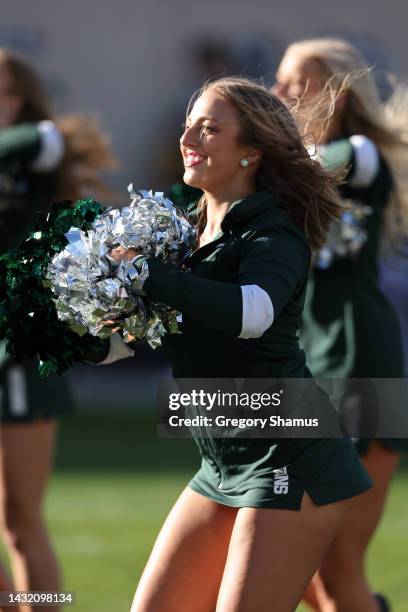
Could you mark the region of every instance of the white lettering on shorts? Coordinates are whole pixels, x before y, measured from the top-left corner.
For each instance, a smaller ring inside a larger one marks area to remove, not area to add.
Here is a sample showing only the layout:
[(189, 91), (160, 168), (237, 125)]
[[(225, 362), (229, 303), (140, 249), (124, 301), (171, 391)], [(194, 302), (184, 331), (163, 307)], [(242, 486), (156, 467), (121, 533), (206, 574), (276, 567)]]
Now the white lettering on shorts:
[(25, 375), (23, 367), (19, 365), (14, 365), (7, 371), (7, 380), (9, 396), (9, 411), (14, 416), (22, 416), (28, 413), (28, 400), (27, 395)]
[(287, 471), (287, 466), (273, 470), (274, 474), (274, 494), (280, 495), (287, 494), (289, 489), (289, 477)]

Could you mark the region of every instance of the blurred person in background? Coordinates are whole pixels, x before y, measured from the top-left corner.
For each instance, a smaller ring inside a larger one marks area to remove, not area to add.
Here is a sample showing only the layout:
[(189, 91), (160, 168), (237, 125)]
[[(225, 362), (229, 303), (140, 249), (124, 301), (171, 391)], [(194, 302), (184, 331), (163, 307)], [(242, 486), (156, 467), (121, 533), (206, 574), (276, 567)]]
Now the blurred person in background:
[[(44, 88), (39, 76), (27, 60), (6, 49), (0, 49), (0, 253), (17, 245), (33, 227), (36, 210), (47, 211), (53, 201), (93, 196), (106, 197), (109, 192), (98, 175), (100, 171), (115, 167), (116, 163), (110, 149), (107, 137), (102, 133), (95, 119), (81, 115), (54, 117)], [(0, 510), (2, 535), (10, 556), (13, 578), (9, 579), (3, 569), (0, 589), (58, 591), (61, 587), (58, 564), (48, 536), (42, 514), (42, 506), (46, 487), (52, 468), (54, 447), (58, 418), (73, 409), (69, 389), (65, 377), (51, 377), (46, 380), (40, 380), (35, 364), (30, 362), (14, 363), (5, 352), (5, 342), (0, 339), (0, 388), (1, 416), (0, 439)], [(44, 610), (57, 610), (47, 606)]]
[[(392, 100), (383, 106), (372, 73), (355, 47), (340, 39), (315, 39), (294, 43), (286, 50), (277, 72), (277, 82), (273, 89), (294, 111), (302, 125), (302, 111), (325, 92), (325, 103), (313, 120), (303, 125), (304, 136), (312, 135), (317, 156), (330, 169), (348, 168), (345, 182), (340, 188), (342, 197), (358, 207), (361, 231), (358, 243), (338, 250), (328, 243), (315, 259), (306, 299), (301, 336), (309, 368), (317, 378), (404, 378), (401, 332), (395, 312), (379, 286), (378, 265), (381, 249), (397, 244), (406, 231), (408, 207), (408, 138)], [(365, 557), (367, 548), (381, 518), (390, 482), (399, 462), (401, 449), (408, 447), (404, 439), (360, 439), (356, 446), (374, 483), (373, 489), (353, 501), (342, 521), (342, 525), (318, 573), (310, 586), (307, 597), (314, 609), (323, 612), (375, 612), (391, 609), (381, 595), (372, 595), (365, 573)], [(347, 401), (360, 403), (362, 412), (376, 409), (366, 397), (351, 394), (343, 404), (347, 410)]]

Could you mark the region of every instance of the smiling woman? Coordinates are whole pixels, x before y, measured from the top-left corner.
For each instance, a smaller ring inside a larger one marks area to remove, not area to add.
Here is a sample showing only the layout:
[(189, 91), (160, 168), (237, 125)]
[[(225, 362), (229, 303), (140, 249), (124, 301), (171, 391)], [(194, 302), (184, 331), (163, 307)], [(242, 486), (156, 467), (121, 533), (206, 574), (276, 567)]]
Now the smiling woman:
[[(227, 198), (233, 201), (252, 190), (253, 177), (260, 159), (260, 152), (243, 144), (239, 144), (239, 127), (236, 112), (230, 104), (226, 104), (225, 99), (215, 90), (210, 89), (201, 95), (189, 114), (185, 131), (181, 138), (181, 149), (185, 168), (184, 179), (186, 183), (207, 191), (213, 185), (225, 184)], [(247, 167), (251, 164), (250, 169), (246, 172), (242, 172), (242, 167)], [(241, 163), (246, 160), (246, 164)]]
[[(309, 157), (287, 107), (263, 87), (246, 79), (225, 78), (206, 86), (192, 105), (180, 143), (185, 167), (184, 182), (204, 190), (197, 211), (198, 247), (183, 263), (183, 270), (154, 259), (148, 259), (149, 276), (143, 287), (148, 297), (182, 311), (181, 333), (165, 335), (162, 342), (177, 378), (237, 378), (310, 377), (297, 337), (306, 288), (311, 252), (322, 244), (331, 219), (340, 215), (341, 205), (335, 189), (336, 177)], [(294, 610), (334, 536), (350, 498), (368, 489), (370, 482), (349, 439), (215, 438), (199, 427), (196, 442), (202, 457), (201, 468), (180, 496), (162, 528), (135, 595), (131, 612), (222, 612), (266, 610), (273, 606), (274, 612)]]

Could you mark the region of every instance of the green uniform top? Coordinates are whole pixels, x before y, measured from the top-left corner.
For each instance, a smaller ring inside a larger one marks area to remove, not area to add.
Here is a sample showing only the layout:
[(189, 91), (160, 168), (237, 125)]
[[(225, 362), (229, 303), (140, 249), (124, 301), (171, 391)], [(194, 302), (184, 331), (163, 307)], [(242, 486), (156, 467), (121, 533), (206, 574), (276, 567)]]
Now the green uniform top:
[[(0, 130), (0, 254), (17, 246), (26, 237), (29, 230), (33, 228), (36, 211), (49, 209), (56, 186), (56, 179), (55, 172), (49, 173), (36, 173), (32, 171), (32, 164), (40, 154), (41, 148), (41, 135), (37, 124), (31, 123), (26, 123)], [(0, 342), (0, 365), (6, 361), (5, 342)]]
[[(310, 257), (310, 249), (304, 234), (286, 214), (283, 203), (271, 192), (258, 192), (232, 204), (222, 223), (220, 234), (210, 243), (196, 250), (185, 262), (185, 271), (180, 271), (171, 264), (166, 264), (154, 259), (149, 260), (149, 277), (144, 286), (148, 296), (178, 309), (182, 314), (181, 333), (164, 335), (163, 346), (173, 364), (174, 376), (179, 377), (305, 377), (305, 356), (298, 343), (298, 332), (305, 294)], [(259, 338), (239, 339), (243, 318), (243, 306), (241, 286), (256, 285), (268, 293), (274, 309), (274, 322)]]
[[(298, 343), (298, 333), (310, 262), (310, 248), (304, 234), (286, 214), (283, 202), (273, 193), (259, 192), (234, 203), (224, 218), (220, 234), (210, 243), (196, 250), (185, 263), (187, 268), (183, 271), (154, 259), (149, 260), (149, 277), (143, 286), (149, 297), (173, 306), (182, 312), (181, 334), (166, 334), (162, 339), (164, 347), (172, 360), (175, 378), (265, 378), (306, 377), (305, 356)], [(201, 468), (189, 483), (191, 489), (219, 503), (234, 507), (255, 507), (299, 510), (306, 490), (316, 504), (330, 503), (358, 494), (370, 486), (350, 440), (345, 438), (315, 439), (287, 439), (270, 437), (262, 438), (241, 437), (239, 431), (234, 431), (232, 436), (216, 436), (211, 428), (204, 425), (194, 428), (192, 434), (202, 456)], [(274, 320), (259, 338), (242, 339), (244, 294), (240, 288), (255, 284), (268, 294), (274, 310)]]
[[(55, 196), (58, 160), (62, 155), (61, 143), (57, 148), (45, 138), (43, 128), (52, 128), (51, 122), (21, 124), (0, 130), (0, 254), (16, 246), (27, 237), (29, 231), (33, 230), (36, 212), (48, 210)], [(14, 363), (5, 351), (5, 342), (0, 341), (0, 423), (30, 422), (37, 418), (56, 417), (72, 410), (73, 405), (66, 380), (62, 377), (51, 377), (45, 381), (40, 380), (35, 363), (27, 360), (20, 364)]]
[(403, 360), (400, 329), (395, 312), (378, 285), (378, 256), (384, 208), (392, 191), (392, 178), (389, 168), (373, 143), (362, 137), (353, 137), (331, 143), (324, 151), (322, 157), (327, 166), (336, 167), (345, 163), (350, 164), (346, 182), (341, 188), (342, 197), (370, 208), (369, 214), (364, 217), (363, 228), (367, 238), (360, 249), (354, 253), (335, 258), (330, 266), (325, 269), (314, 267), (309, 282), (302, 322), (301, 341), (307, 356), (307, 364), (314, 376), (332, 378), (403, 377)]
[(0, 253), (17, 246), (21, 240), (27, 237), (27, 232), (33, 228), (36, 211), (48, 209), (55, 195), (56, 183), (56, 172), (33, 172), (33, 163), (40, 154), (42, 143), (38, 124), (27, 123), (0, 130)]

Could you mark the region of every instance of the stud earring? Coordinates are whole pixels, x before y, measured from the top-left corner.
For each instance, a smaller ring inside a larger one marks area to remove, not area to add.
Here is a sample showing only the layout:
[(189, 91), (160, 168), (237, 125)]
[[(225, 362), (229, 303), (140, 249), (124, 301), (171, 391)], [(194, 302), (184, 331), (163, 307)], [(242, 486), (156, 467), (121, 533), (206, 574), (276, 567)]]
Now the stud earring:
[(249, 165), (249, 161), (246, 159), (242, 159), (240, 162), (241, 167), (245, 168)]

